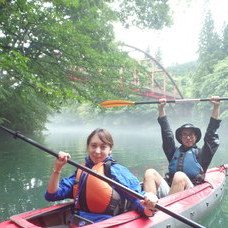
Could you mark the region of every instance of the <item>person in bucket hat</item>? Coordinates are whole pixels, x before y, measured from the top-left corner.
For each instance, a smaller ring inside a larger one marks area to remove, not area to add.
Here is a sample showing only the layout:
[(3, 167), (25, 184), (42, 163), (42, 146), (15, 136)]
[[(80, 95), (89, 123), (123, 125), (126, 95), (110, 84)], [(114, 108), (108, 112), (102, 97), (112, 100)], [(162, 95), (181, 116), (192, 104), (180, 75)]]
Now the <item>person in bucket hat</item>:
[(169, 163), (168, 167), (169, 171), (164, 178), (154, 169), (147, 169), (144, 175), (144, 190), (147, 192), (152, 192), (160, 198), (192, 187), (203, 182), (204, 181), (205, 173), (219, 145), (219, 138), (216, 130), (219, 128), (221, 120), (219, 120), (220, 106), (219, 97), (212, 97), (209, 101), (213, 104), (213, 108), (210, 120), (204, 138), (204, 144), (202, 148), (198, 148), (197, 144), (201, 138), (201, 130), (190, 123), (187, 123), (178, 128), (175, 133), (176, 140), (181, 144), (178, 148), (175, 143), (174, 135), (169, 125), (165, 110), (166, 100), (164, 98), (159, 100), (160, 102), (158, 106), (159, 114), (158, 121), (161, 127), (161, 131), (163, 144), (163, 149)]

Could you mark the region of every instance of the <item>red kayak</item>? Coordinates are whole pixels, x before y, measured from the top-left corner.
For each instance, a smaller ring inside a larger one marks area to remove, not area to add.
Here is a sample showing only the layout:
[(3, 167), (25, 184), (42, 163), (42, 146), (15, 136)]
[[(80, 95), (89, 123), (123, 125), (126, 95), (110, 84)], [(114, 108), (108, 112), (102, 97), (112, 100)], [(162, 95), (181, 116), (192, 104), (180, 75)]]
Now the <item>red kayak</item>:
[[(221, 201), (224, 193), (227, 165), (223, 165), (219, 167), (208, 169), (204, 183), (195, 187), (163, 198), (159, 200), (159, 204), (176, 213), (180, 214), (190, 220), (197, 222), (201, 220), (217, 206)], [(61, 204), (28, 212), (10, 217), (10, 220), (6, 221), (0, 223), (0, 228), (15, 228), (24, 227), (28, 228), (45, 227), (60, 228), (68, 227), (67, 222), (71, 213), (71, 209), (73, 206), (73, 202), (69, 203)], [(144, 218), (134, 211), (130, 211), (101, 222), (91, 224), (84, 226), (89, 228), (98, 227), (96, 228), (107, 227), (129, 227), (127, 228), (138, 227), (179, 227), (183, 228), (187, 225), (170, 216), (161, 211), (157, 211), (153, 217), (149, 218)]]

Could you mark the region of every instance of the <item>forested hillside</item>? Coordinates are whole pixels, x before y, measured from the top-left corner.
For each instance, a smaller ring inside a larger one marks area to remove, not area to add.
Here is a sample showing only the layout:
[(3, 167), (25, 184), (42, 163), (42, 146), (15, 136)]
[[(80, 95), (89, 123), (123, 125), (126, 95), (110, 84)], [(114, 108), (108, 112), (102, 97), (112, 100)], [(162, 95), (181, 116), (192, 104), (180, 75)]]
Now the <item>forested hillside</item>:
[[(185, 96), (189, 98), (205, 98), (217, 95), (221, 97), (228, 97), (228, 32), (228, 28), (227, 24), (224, 24), (223, 30), (218, 34), (215, 29), (213, 20), (212, 16), (210, 12), (208, 12), (205, 18), (204, 24), (201, 33), (199, 37), (199, 50), (198, 48), (199, 57), (197, 61), (188, 63), (182, 65), (174, 66), (169, 68), (169, 72), (171, 72), (181, 89)], [(203, 117), (208, 114), (204, 109), (210, 105), (206, 103), (201, 103), (197, 105), (196, 112), (201, 114), (197, 117)], [(227, 122), (228, 116), (228, 106), (227, 102), (223, 102), (222, 107), (221, 114), (221, 118)]]

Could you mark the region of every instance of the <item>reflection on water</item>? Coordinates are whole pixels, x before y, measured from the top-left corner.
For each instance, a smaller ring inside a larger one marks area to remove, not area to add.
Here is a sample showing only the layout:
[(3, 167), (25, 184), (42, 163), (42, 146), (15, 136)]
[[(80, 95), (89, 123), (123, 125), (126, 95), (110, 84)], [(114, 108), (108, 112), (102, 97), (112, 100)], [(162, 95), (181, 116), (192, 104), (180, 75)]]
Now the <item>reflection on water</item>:
[(40, 187), (43, 185), (43, 181), (39, 179), (35, 178), (31, 178), (31, 180), (27, 183), (24, 185), (23, 189), (26, 190), (27, 190)]
[[(52, 205), (53, 203), (46, 202), (43, 196), (46, 189), (47, 184), (53, 165), (54, 158), (50, 155), (24, 142), (19, 139), (15, 140), (6, 133), (0, 133), (0, 143), (1, 147), (0, 168), (1, 166), (0, 179), (1, 183), (0, 188), (0, 197), (1, 201), (0, 210), (0, 221), (4, 220), (15, 214), (21, 213), (27, 211)], [(154, 167), (163, 175), (167, 170), (167, 161), (162, 151), (160, 133), (160, 129), (141, 129), (142, 133), (138, 131), (115, 130), (111, 130), (114, 140), (113, 156), (116, 161), (127, 167), (142, 181), (144, 171), (148, 168)], [(28, 136), (43, 145), (52, 150), (57, 152), (61, 150), (71, 153), (72, 159), (79, 163), (83, 162), (86, 154), (86, 140), (88, 135), (95, 128), (87, 129), (75, 129), (65, 129), (44, 132), (44, 135), (34, 136)], [(204, 223), (208, 227), (225, 227), (228, 221), (228, 193), (226, 193), (222, 205), (216, 210), (217, 214), (210, 216), (210, 220), (205, 220)], [(221, 139), (222, 143), (218, 152), (214, 158), (211, 166), (220, 165), (223, 160), (228, 162), (227, 143), (222, 134)], [(63, 170), (62, 177), (69, 176), (74, 172), (75, 168), (70, 165), (66, 165)]]

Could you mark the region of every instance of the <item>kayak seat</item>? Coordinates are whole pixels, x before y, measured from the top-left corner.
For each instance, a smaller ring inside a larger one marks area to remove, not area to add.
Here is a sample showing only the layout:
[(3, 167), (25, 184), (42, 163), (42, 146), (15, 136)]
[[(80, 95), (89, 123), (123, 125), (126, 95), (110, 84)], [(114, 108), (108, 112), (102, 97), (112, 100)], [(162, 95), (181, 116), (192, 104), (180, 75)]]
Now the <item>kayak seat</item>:
[(93, 222), (85, 218), (78, 215), (79, 214), (74, 213), (71, 218), (70, 221), (71, 219), (70, 223), (70, 227), (81, 227), (87, 225), (94, 223)]

